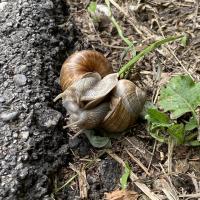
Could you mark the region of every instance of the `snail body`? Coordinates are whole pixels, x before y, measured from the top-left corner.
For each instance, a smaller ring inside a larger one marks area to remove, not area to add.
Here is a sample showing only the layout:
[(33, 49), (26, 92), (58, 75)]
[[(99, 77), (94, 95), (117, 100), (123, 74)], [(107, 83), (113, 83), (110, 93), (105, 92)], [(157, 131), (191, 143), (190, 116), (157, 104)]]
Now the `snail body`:
[(145, 92), (138, 87), (133, 82), (123, 79), (118, 81), (118, 74), (113, 72), (112, 68), (108, 61), (101, 53), (95, 51), (83, 50), (70, 56), (63, 64), (60, 74), (60, 84), (63, 91), (55, 100), (62, 97), (63, 104), (70, 116), (70, 124), (65, 127), (77, 127), (82, 130), (85, 129), (102, 128), (108, 132), (121, 132), (128, 128), (135, 122), (143, 108), (145, 101)]

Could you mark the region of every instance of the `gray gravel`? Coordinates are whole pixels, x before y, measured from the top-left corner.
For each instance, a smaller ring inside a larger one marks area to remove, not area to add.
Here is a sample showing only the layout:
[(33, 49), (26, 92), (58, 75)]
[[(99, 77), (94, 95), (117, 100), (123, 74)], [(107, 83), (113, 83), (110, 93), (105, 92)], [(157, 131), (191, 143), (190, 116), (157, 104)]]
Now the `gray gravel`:
[(62, 116), (59, 110), (61, 110), (61, 105), (53, 103), (53, 98), (59, 93), (59, 89), (55, 83), (58, 76), (60, 67), (66, 57), (66, 50), (71, 48), (75, 41), (73, 41), (73, 26), (69, 23), (69, 30), (62, 30), (57, 26), (66, 22), (68, 11), (64, 3), (59, 0), (36, 0), (32, 1), (28, 0), (12, 0), (4, 3), (0, 0), (0, 67), (1, 71), (0, 76), (0, 199), (7, 200), (19, 200), (50, 199), (50, 194), (52, 190), (52, 176), (61, 166), (67, 162), (68, 156), (67, 134), (62, 131)]
[(27, 79), (25, 75), (21, 74), (16, 74), (18, 75), (14, 75), (13, 79), (16, 85), (19, 86), (24, 86), (26, 83)]
[(0, 11), (2, 11), (7, 4), (7, 2), (1, 2), (0, 5)]
[(2, 112), (0, 115), (0, 119), (1, 119), (5, 122), (13, 120), (17, 117), (18, 113), (17, 111), (5, 111), (7, 112)]

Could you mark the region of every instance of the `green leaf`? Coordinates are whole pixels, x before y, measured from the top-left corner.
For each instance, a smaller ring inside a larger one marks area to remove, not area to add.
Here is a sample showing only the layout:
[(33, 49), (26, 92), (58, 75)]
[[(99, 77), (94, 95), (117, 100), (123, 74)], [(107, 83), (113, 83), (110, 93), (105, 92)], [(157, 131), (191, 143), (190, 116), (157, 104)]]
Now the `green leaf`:
[(127, 182), (130, 175), (131, 170), (129, 165), (127, 161), (125, 164), (125, 169), (124, 173), (120, 179), (120, 182), (122, 189), (126, 189), (127, 185)]
[(190, 131), (198, 127), (197, 120), (193, 117), (191, 117), (189, 121), (189, 122), (186, 123), (185, 128), (186, 131)]
[(150, 134), (154, 139), (159, 140), (157, 141), (164, 143), (162, 142), (166, 142), (166, 137), (165, 139), (164, 135), (161, 134), (161, 130), (157, 129), (159, 128), (156, 129), (150, 126), (149, 131)]
[(165, 135), (162, 133), (166, 132), (166, 128), (170, 126), (171, 126), (169, 117), (168, 116), (168, 115), (162, 112), (158, 111), (158, 109), (156, 108), (149, 108), (147, 111), (147, 115), (145, 117), (148, 121), (149, 122), (149, 126), (148, 130), (151, 136), (160, 142), (165, 142), (166, 140)]
[(109, 137), (100, 136), (96, 135), (94, 130), (85, 130), (82, 132), (84, 132), (92, 146), (97, 147), (95, 148), (100, 148), (108, 146), (111, 146), (111, 142)]
[(189, 142), (188, 144), (195, 147), (196, 146), (200, 146), (200, 141), (196, 140)]
[(177, 144), (182, 144), (184, 143), (185, 133), (184, 125), (182, 124), (174, 124), (170, 126), (167, 131), (168, 131), (169, 134), (176, 140)]
[(196, 83), (189, 77), (191, 76), (186, 76), (180, 75), (182, 76), (177, 76), (171, 79), (167, 85), (161, 89), (160, 93), (160, 97), (159, 104), (162, 109), (164, 109), (164, 112), (170, 111), (172, 115), (170, 115), (172, 119), (176, 119), (184, 114), (188, 112), (192, 112), (193, 116), (195, 116), (195, 110), (199, 105), (200, 107), (200, 83)]
[(170, 124), (170, 120), (167, 114), (164, 113), (157, 110), (157, 108), (149, 108), (147, 111), (147, 115), (145, 117), (148, 121), (155, 125), (163, 126), (167, 126), (167, 128)]
[(89, 11), (87, 12), (94, 13), (96, 10), (97, 3), (92, 1), (92, 3), (91, 1), (87, 9)]

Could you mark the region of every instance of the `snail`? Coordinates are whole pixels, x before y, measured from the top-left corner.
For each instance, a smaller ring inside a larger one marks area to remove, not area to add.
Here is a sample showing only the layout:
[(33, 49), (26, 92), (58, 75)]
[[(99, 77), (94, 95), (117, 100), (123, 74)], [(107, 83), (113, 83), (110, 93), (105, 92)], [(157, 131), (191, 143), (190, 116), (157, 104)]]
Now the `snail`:
[(63, 92), (56, 97), (54, 101), (60, 98), (62, 98), (63, 105), (70, 115), (69, 119), (70, 123), (66, 127), (76, 127), (81, 130), (88, 129), (101, 128), (108, 132), (121, 132), (128, 128), (135, 122), (143, 108), (145, 101), (145, 92), (134, 84), (134, 83), (128, 80), (124, 79), (119, 80), (118, 74), (113, 72), (111, 65), (105, 57), (99, 52), (91, 50), (84, 50), (73, 54), (66, 60), (62, 66), (60, 74), (60, 84)]

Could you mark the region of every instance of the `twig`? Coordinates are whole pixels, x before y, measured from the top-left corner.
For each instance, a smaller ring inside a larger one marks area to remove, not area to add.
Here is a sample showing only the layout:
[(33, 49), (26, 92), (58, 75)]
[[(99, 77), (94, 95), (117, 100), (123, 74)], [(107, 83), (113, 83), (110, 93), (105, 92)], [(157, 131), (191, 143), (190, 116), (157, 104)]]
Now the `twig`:
[[(191, 178), (194, 186), (195, 188), (196, 193), (200, 192), (200, 185), (198, 183), (196, 177), (195, 179), (195, 175), (193, 171), (192, 174), (189, 174), (188, 172), (188, 174)], [(200, 200), (200, 198), (197, 199)]]
[(199, 0), (195, 0), (196, 4), (194, 16), (193, 23), (193, 29), (197, 28), (196, 27), (196, 25), (198, 14), (199, 4)]
[(152, 155), (147, 169), (149, 171), (153, 158), (155, 151), (157, 143), (157, 140), (155, 140), (155, 143), (154, 143)]
[(197, 194), (183, 194), (178, 196), (182, 198), (188, 197), (186, 198), (200, 198), (200, 193), (195, 193)]
[(176, 192), (176, 190), (174, 190), (174, 186), (170, 186), (170, 184), (164, 179), (160, 179), (162, 186), (162, 190), (165, 194), (169, 200), (178, 200), (179, 198)]
[(71, 138), (72, 140), (75, 139), (75, 138), (83, 133), (83, 130), (78, 131), (75, 135), (74, 134)]
[(177, 197), (175, 198), (178, 198), (177, 191), (175, 187), (174, 187), (172, 183), (171, 178), (172, 177), (168, 176), (174, 174), (172, 173), (168, 174), (170, 173), (167, 174), (164, 169), (162, 165), (161, 164), (160, 162), (159, 164), (160, 166), (164, 174), (164, 175), (168, 181), (170, 185), (168, 186), (172, 189), (170, 189), (174, 195), (172, 195)]
[(140, 160), (135, 157), (129, 152), (127, 148), (125, 148), (126, 151), (131, 158), (143, 169), (145, 173), (149, 176), (151, 175), (148, 171), (148, 169), (142, 164)]
[(192, 78), (193, 81), (194, 79), (187, 69), (186, 68), (178, 58), (169, 46), (166, 47), (167, 49), (173, 56), (176, 60), (181, 66), (185, 72), (186, 73)]
[[(131, 170), (130, 174), (130, 178), (141, 191), (145, 194), (152, 200), (160, 200), (160, 198), (153, 192), (143, 183), (141, 183), (135, 180), (139, 179), (138, 178), (136, 174), (134, 174)], [(106, 152), (113, 158), (118, 162), (124, 167), (125, 167), (125, 163), (120, 157), (108, 150)]]
[(83, 199), (87, 199), (88, 195), (88, 185), (86, 177), (86, 172), (83, 166), (80, 167), (80, 169), (77, 169), (74, 165), (70, 164), (70, 168), (76, 172), (78, 176), (79, 186), (80, 194), (80, 198)]
[(118, 49), (126, 49), (127, 47), (122, 46), (110, 45), (103, 42), (103, 44), (102, 45), (106, 47)]
[(159, 94), (161, 88), (159, 86), (156, 90), (155, 95), (153, 99), (153, 103), (155, 104), (158, 98)]
[(126, 137), (124, 138), (138, 151), (142, 154), (145, 154), (145, 150), (143, 150), (136, 146)]

